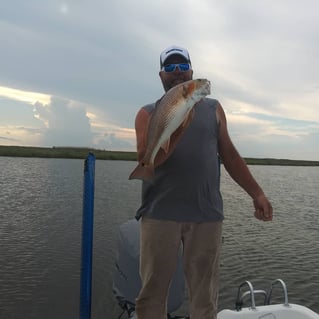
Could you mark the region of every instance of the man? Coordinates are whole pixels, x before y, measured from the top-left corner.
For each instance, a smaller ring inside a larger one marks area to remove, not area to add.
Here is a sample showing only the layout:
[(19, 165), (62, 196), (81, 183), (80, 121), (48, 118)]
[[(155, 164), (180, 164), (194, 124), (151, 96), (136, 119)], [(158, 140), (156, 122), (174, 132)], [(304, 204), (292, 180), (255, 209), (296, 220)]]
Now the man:
[[(183, 260), (185, 275), (188, 287), (190, 319), (217, 319), (219, 263), (223, 215), (223, 205), (220, 190), (220, 159), (231, 177), (252, 197), (255, 209), (255, 218), (265, 221), (272, 221), (272, 206), (250, 172), (247, 166), (235, 148), (228, 134), (225, 114), (219, 102), (215, 99), (205, 98), (195, 105), (195, 115), (184, 133), (180, 128), (172, 135), (169, 156), (161, 148), (155, 160), (155, 176), (152, 181), (143, 181), (142, 192), (142, 203), (135, 218), (141, 218), (140, 257), (140, 273), (142, 281), (142, 288), (136, 301), (136, 312), (139, 319), (165, 319), (167, 311), (166, 303), (169, 286), (174, 272), (181, 241), (183, 245)], [(165, 92), (178, 84), (192, 79), (193, 72), (188, 51), (182, 47), (172, 46), (163, 51), (160, 56), (160, 76)], [(155, 103), (144, 106), (138, 113), (135, 124), (137, 141), (138, 161), (142, 159), (145, 152), (145, 137), (150, 116), (155, 107)]]

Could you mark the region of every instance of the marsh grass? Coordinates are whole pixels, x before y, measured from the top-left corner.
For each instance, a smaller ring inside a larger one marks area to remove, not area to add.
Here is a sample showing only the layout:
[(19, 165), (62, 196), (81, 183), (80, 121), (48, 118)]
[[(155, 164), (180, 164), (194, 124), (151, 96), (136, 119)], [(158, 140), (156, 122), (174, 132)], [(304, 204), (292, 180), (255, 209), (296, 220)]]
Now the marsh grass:
[[(96, 156), (96, 159), (103, 160), (115, 160), (136, 161), (137, 157), (136, 152), (122, 151), (116, 151), (102, 150), (91, 148), (63, 147), (51, 147), (53, 148), (40, 147), (7, 146), (0, 146), (0, 156), (23, 157), (57, 158), (62, 158), (85, 159), (90, 151)], [(319, 166), (319, 161), (295, 160), (267, 158), (244, 158), (248, 165), (266, 165), (289, 166)]]
[(52, 158), (62, 158), (85, 159), (89, 152), (93, 153), (97, 159), (106, 160), (121, 160), (136, 161), (136, 152), (116, 151), (98, 150), (98, 149), (70, 147), (54, 147), (50, 148), (40, 147), (33, 147), (11, 146), (0, 146), (0, 156), (25, 157)]

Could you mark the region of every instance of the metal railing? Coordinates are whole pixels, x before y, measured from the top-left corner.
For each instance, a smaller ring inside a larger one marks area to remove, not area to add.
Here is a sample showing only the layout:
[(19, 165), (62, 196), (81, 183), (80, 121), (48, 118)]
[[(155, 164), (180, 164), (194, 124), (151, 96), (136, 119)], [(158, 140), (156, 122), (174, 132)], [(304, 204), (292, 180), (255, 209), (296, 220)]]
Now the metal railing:
[[(284, 306), (289, 306), (288, 299), (288, 294), (286, 285), (282, 279), (275, 279), (271, 284), (271, 286), (268, 295), (265, 290), (255, 290), (251, 282), (250, 281), (246, 281), (244, 282), (239, 286), (235, 305), (236, 310), (239, 311), (242, 309), (244, 303), (244, 299), (248, 296), (250, 296), (251, 309), (254, 310), (256, 309), (256, 302), (255, 297), (258, 293), (264, 296), (264, 305), (270, 305), (273, 289), (275, 285), (280, 284), (282, 288), (284, 295)], [(243, 286), (248, 286), (249, 290), (241, 294), (241, 290)]]

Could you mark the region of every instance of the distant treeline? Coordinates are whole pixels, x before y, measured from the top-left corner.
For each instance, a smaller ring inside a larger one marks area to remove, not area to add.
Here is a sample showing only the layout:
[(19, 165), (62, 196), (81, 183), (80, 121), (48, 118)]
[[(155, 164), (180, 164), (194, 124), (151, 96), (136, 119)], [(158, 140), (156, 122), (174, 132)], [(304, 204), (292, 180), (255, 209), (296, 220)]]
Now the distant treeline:
[(135, 161), (137, 157), (135, 152), (118, 151), (114, 151), (100, 150), (91, 148), (69, 147), (54, 147), (50, 148), (44, 147), (34, 147), (12, 146), (0, 146), (0, 156), (25, 157), (52, 158), (64, 158), (81, 159), (85, 159), (90, 151), (93, 153), (97, 159), (106, 160), (126, 160)]
[[(112, 151), (87, 148), (69, 147), (51, 147), (53, 148), (40, 147), (7, 146), (6, 146), (0, 146), (0, 156), (21, 157), (55, 158), (62, 158), (85, 159), (89, 152), (93, 153), (98, 160), (117, 160), (136, 161), (137, 159), (136, 152), (122, 151)], [(298, 160), (263, 158), (244, 158), (247, 164), (252, 165), (266, 165), (289, 166), (319, 166), (319, 161)]]

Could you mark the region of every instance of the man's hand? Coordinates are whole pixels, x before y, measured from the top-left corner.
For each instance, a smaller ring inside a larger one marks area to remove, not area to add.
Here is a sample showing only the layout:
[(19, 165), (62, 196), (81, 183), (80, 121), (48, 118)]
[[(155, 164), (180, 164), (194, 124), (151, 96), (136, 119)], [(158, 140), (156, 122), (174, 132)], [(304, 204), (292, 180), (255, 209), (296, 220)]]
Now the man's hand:
[(271, 204), (265, 195), (259, 195), (259, 196), (255, 198), (253, 202), (254, 204), (255, 209), (255, 213), (254, 214), (257, 219), (265, 221), (272, 221), (273, 215), (273, 209)]

